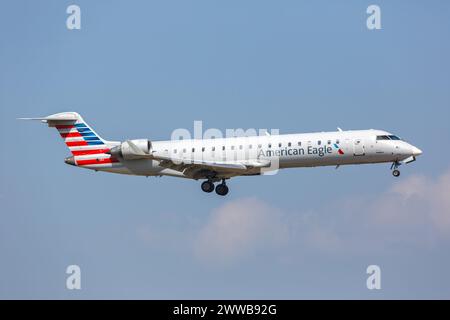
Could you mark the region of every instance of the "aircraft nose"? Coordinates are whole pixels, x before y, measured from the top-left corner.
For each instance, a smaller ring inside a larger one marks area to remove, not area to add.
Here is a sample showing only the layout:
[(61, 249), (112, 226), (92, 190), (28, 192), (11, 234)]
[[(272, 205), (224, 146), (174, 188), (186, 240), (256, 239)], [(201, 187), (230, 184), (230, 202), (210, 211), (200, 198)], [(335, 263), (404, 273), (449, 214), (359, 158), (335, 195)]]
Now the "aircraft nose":
[(412, 146), (412, 155), (414, 156), (418, 156), (422, 154), (422, 150), (421, 150), (418, 148), (414, 146)]

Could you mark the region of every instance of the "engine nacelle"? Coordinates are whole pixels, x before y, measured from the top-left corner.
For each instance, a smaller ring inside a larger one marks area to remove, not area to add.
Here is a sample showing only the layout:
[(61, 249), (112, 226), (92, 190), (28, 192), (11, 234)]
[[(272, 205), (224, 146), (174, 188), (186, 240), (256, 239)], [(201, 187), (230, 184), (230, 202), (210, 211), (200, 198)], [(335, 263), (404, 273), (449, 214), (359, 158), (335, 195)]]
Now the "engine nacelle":
[(130, 140), (130, 144), (129, 141), (122, 142), (120, 145), (113, 148), (110, 151), (111, 156), (120, 157), (126, 160), (131, 160), (148, 158), (151, 154), (152, 148), (152, 144), (150, 140), (146, 139), (137, 139), (133, 140)]

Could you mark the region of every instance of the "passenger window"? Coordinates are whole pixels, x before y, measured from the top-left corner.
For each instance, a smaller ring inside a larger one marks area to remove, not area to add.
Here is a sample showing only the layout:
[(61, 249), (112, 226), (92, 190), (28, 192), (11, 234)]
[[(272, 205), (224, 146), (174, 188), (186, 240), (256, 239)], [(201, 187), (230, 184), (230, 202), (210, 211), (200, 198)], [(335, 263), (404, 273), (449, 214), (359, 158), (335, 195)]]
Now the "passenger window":
[(215, 151), (215, 147), (212, 147), (212, 151), (214, 152)]
[(242, 150), (243, 146), (241, 145), (240, 144), (239, 149)]
[(252, 149), (252, 145), (250, 144), (248, 147), (248, 149)]
[(206, 151), (205, 150), (205, 147), (202, 147), (202, 152)]
[(258, 148), (262, 148), (262, 145), (260, 144), (258, 144)]
[(225, 151), (225, 146), (222, 146), (222, 150)]
[(183, 153), (186, 153), (186, 149), (183, 149)]
[(321, 140), (318, 140), (317, 144), (318, 142), (318, 145), (321, 145)]
[(280, 149), (282, 147), (282, 143), (279, 143), (278, 147), (279, 146)]
[(340, 142), (340, 140), (338, 138), (336, 141), (336, 144), (339, 144)]
[(195, 148), (192, 148), (192, 152), (194, 153), (195, 152)]
[(268, 148), (271, 148), (271, 144), (268, 144)]
[(299, 141), (298, 144), (298, 146), (301, 146), (301, 141)]
[(233, 146), (231, 146), (231, 150), (234, 150), (236, 148)]
[(288, 147), (291, 147), (291, 142), (289, 142), (288, 145)]
[(331, 144), (331, 140), (328, 140), (327, 143), (329, 146)]
[(177, 149), (174, 149), (173, 152), (175, 155), (177, 153)]

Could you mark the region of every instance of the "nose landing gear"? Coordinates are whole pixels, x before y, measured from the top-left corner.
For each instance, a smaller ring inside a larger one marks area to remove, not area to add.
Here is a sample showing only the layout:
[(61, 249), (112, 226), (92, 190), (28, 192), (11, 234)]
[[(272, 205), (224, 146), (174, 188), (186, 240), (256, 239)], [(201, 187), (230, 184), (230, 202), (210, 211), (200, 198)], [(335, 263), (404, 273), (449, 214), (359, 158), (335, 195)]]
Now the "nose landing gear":
[(401, 165), (401, 163), (397, 161), (395, 161), (391, 166), (392, 174), (394, 177), (398, 177), (400, 176), (400, 172), (397, 168)]

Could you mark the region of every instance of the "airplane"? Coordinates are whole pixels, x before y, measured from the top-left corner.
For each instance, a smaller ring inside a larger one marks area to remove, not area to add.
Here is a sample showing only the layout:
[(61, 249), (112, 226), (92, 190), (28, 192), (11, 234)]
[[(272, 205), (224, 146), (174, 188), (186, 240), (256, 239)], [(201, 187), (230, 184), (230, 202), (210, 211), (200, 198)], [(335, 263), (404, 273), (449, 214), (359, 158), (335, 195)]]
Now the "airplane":
[(38, 120), (57, 129), (72, 154), (64, 160), (66, 164), (88, 169), (113, 173), (143, 176), (169, 176), (186, 178), (203, 181), (200, 188), (207, 193), (214, 191), (222, 197), (230, 192), (225, 180), (238, 176), (251, 176), (271, 173), (279, 169), (324, 166), (336, 166), (356, 164), (392, 163), (391, 168), (394, 177), (400, 176), (399, 165), (414, 162), (423, 151), (395, 135), (382, 130), (358, 130), (326, 132), (238, 137), (211, 139), (197, 139), (154, 141), (146, 139), (139, 139), (120, 141), (108, 141), (103, 139), (75, 112), (63, 112), (40, 118), (19, 118), (23, 120)]

